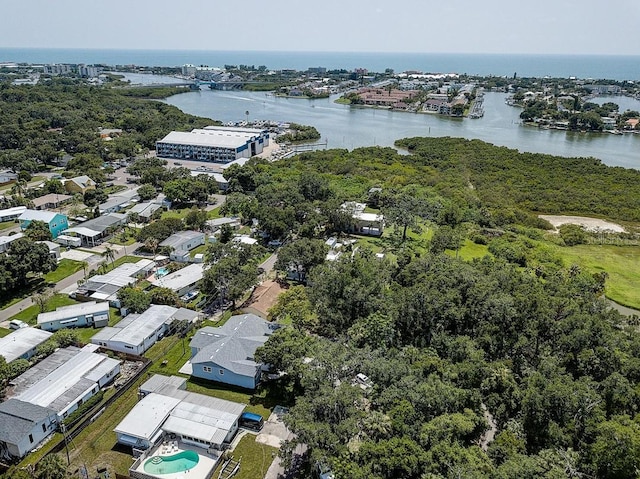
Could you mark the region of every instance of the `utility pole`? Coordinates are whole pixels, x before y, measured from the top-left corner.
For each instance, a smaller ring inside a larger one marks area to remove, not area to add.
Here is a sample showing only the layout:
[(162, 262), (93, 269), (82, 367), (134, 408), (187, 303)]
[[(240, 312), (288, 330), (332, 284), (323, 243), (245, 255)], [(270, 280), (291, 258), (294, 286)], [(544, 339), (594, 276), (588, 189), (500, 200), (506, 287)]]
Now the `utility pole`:
[(68, 465), (70, 465), (70, 459), (68, 446), (68, 442), (66, 426), (63, 421), (61, 424), (61, 430), (63, 434), (67, 459)]

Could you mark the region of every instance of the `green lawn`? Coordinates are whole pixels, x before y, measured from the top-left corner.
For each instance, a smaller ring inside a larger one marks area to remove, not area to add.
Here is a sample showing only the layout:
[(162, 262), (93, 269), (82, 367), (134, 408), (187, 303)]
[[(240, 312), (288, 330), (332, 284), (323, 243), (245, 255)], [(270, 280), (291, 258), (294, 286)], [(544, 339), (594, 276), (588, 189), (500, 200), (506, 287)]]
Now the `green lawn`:
[(10, 329), (0, 327), (0, 338), (6, 336), (12, 332)]
[[(81, 343), (86, 344), (90, 343), (90, 339), (100, 330), (91, 327), (79, 328), (75, 330), (78, 334), (78, 339)], [(110, 307), (109, 309), (110, 317), (109, 321), (108, 326), (113, 326), (119, 322), (122, 318), (119, 312), (116, 308)]]
[(48, 283), (56, 283), (65, 278), (83, 269), (83, 263), (81, 262), (68, 259), (64, 258), (58, 264), (56, 269), (52, 272), (48, 273), (44, 276), (44, 280)]
[(204, 244), (197, 247), (190, 251), (190, 256), (191, 258), (195, 257), (196, 254), (200, 254), (200, 253), (204, 254), (206, 252), (208, 244)]
[[(470, 261), (477, 258), (481, 258), (489, 254), (487, 245), (481, 245), (477, 244), (472, 241), (467, 239), (463, 244), (461, 248), (457, 251), (457, 257), (466, 261)], [(456, 251), (452, 250), (446, 250), (445, 254), (456, 258)]]
[[(11, 320), (16, 319), (24, 321), (31, 325), (37, 324), (37, 317), (40, 312), (38, 304), (34, 304), (26, 308), (19, 313), (10, 318)], [(55, 294), (48, 302), (46, 306), (46, 312), (52, 311), (61, 306), (66, 306), (79, 303), (63, 294)]]
[(161, 216), (162, 219), (169, 218), (173, 218), (184, 219), (188, 213), (193, 209), (189, 207), (189, 208), (174, 209), (166, 211), (163, 212)]
[(134, 228), (131, 232), (127, 227), (127, 230), (120, 233), (114, 234), (109, 241), (112, 244), (128, 246), (136, 242), (138, 229)]
[(14, 221), (7, 221), (5, 222), (0, 222), (0, 231), (11, 228), (17, 225), (18, 223)]
[(566, 267), (576, 264), (592, 273), (605, 272), (609, 275), (606, 282), (606, 296), (611, 299), (623, 305), (633, 308), (640, 309), (640, 246), (589, 245), (580, 245), (571, 247), (557, 247), (557, 253), (561, 256)]
[[(255, 440), (256, 436), (252, 434), (245, 434), (238, 443), (231, 453), (234, 460), (240, 460), (240, 467), (238, 472), (233, 479), (250, 479), (263, 478), (272, 462), (278, 453), (278, 449), (264, 444), (257, 443)], [(220, 464), (213, 477), (217, 477), (222, 464)]]
[(207, 212), (208, 219), (212, 219), (221, 218), (222, 216), (220, 212), (221, 205)]

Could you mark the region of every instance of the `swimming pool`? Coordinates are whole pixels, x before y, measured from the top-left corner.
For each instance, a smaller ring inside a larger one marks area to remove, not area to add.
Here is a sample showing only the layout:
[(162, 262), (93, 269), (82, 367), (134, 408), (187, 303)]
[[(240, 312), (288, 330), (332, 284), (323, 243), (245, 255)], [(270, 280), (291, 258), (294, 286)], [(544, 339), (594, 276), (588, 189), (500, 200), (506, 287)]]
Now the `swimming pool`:
[(150, 474), (168, 474), (182, 472), (192, 469), (199, 463), (199, 455), (194, 451), (188, 450), (186, 451), (182, 451), (174, 455), (168, 456), (153, 456), (144, 463), (144, 471)]
[(164, 276), (168, 274), (169, 272), (168, 268), (164, 267), (160, 267), (162, 268), (158, 268), (155, 274), (156, 277), (159, 278)]

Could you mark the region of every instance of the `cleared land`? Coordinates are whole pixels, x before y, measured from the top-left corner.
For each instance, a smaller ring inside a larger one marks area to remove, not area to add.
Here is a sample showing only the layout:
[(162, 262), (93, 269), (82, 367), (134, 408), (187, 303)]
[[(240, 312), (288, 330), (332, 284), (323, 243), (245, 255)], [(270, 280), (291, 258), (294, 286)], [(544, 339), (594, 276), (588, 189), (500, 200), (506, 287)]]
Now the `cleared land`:
[(583, 226), (587, 231), (598, 232), (607, 231), (620, 233), (626, 231), (623, 227), (617, 224), (602, 219), (586, 217), (576, 216), (552, 215), (539, 215), (539, 217), (551, 223), (556, 228), (565, 224), (573, 224)]
[(637, 294), (640, 289), (640, 247), (632, 246), (592, 245), (578, 245), (578, 246), (558, 248), (558, 252), (565, 262), (565, 266), (576, 264), (594, 273), (599, 272), (606, 272), (608, 276), (606, 283), (606, 297), (626, 306), (640, 310), (640, 299)]
[(266, 318), (268, 314), (268, 310), (275, 304), (279, 295), (285, 290), (281, 284), (275, 281), (268, 280), (257, 286), (249, 300), (243, 305), (242, 309), (247, 312), (256, 314), (261, 317)]

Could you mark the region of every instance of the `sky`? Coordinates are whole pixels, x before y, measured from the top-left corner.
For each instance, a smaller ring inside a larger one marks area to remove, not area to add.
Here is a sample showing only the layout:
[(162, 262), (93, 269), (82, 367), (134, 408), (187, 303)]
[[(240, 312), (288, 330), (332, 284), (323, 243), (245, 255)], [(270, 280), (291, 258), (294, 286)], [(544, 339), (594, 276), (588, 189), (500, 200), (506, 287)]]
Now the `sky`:
[(4, 2), (0, 11), (0, 47), (117, 49), (279, 51), (472, 53), (582, 54), (640, 55), (640, 0), (620, 0), (613, 2), (598, 0), (538, 0), (532, 3), (508, 0), (224, 0), (17, 0)]

